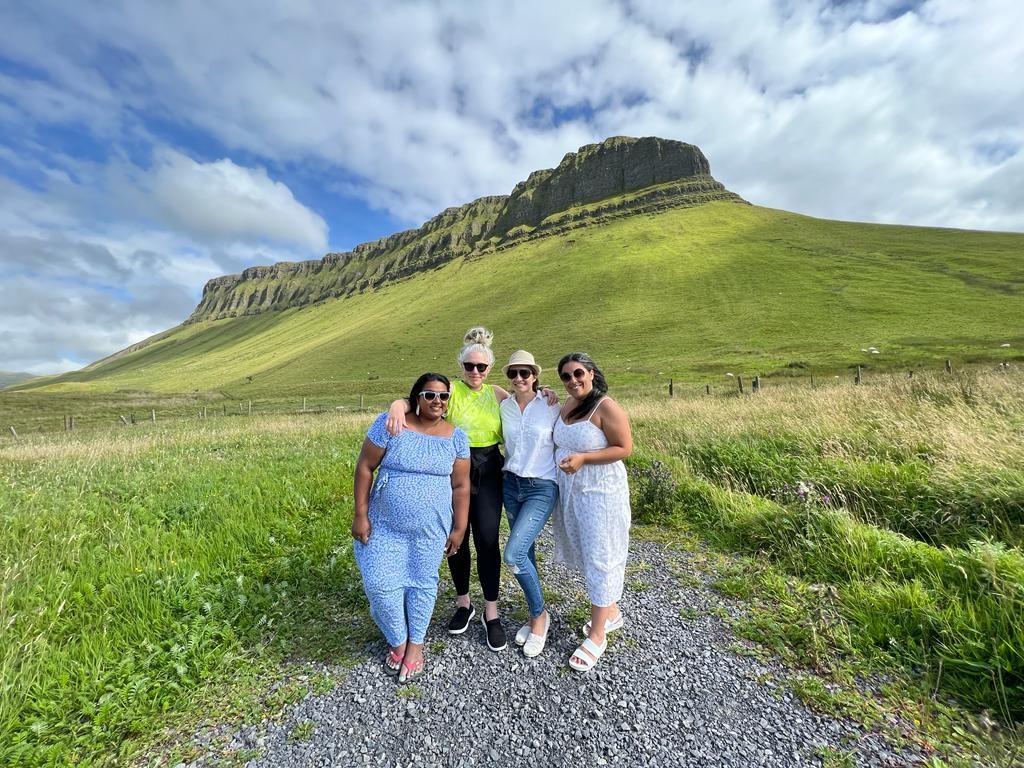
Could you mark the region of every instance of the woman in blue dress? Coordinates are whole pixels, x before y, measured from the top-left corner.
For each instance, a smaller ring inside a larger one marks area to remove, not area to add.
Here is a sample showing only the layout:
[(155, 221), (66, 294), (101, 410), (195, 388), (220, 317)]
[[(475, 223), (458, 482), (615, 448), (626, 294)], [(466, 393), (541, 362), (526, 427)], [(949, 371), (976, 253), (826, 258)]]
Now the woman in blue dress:
[(356, 465), (354, 483), (355, 509), (352, 530), (356, 563), (360, 570), (372, 617), (390, 645), (384, 664), (388, 674), (399, 674), (399, 682), (408, 682), (423, 673), (423, 644), (436, 599), (441, 558), (455, 554), (462, 543), (468, 523), (469, 495), (469, 444), (467, 435), (444, 420), (450, 396), (450, 381), (439, 373), (424, 373), (412, 387), (409, 397), (411, 411), (406, 417), (406, 428), (397, 436), (388, 435), (385, 425), (387, 414), (380, 414), (369, 430)]

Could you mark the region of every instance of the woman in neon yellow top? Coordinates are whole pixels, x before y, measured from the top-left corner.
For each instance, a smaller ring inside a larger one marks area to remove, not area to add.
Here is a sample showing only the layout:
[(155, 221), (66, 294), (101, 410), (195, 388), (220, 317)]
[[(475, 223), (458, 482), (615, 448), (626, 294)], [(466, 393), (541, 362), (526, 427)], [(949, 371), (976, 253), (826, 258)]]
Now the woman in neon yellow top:
[[(469, 528), (477, 554), (477, 567), (485, 602), (483, 621), (489, 649), (499, 651), (507, 646), (506, 634), (498, 614), (498, 601), (501, 561), (499, 530), (502, 502), (502, 472), (504, 460), (500, 450), (502, 435), (499, 403), (510, 395), (498, 385), (484, 385), (494, 360), (491, 344), (494, 335), (484, 327), (474, 327), (467, 332), (458, 359), (463, 370), (462, 380), (453, 382), (447, 420), (467, 433), (470, 446), (470, 493)], [(456, 591), (456, 609), (448, 625), (450, 634), (464, 634), (475, 614), (469, 595), (471, 567), (469, 536), (465, 536), (459, 550), (447, 559)], [(388, 430), (396, 435), (403, 427), (408, 400), (396, 400), (389, 410)]]

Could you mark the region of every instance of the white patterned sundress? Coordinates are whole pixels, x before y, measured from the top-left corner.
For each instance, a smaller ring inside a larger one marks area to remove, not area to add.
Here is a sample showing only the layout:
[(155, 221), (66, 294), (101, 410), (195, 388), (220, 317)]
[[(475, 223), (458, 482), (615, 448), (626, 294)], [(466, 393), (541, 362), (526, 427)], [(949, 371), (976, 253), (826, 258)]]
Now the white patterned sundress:
[[(628, 550), (631, 513), (626, 468), (621, 460), (609, 464), (596, 465), (586, 464), (572, 476), (559, 470), (558, 479), (561, 504), (552, 517), (555, 540), (555, 559), (583, 572), (590, 602), (603, 608), (621, 599)], [(570, 454), (591, 452), (606, 448), (609, 444), (604, 432), (590, 421), (603, 398), (585, 420), (566, 425), (560, 416), (556, 421), (554, 429), (555, 459), (557, 463)]]

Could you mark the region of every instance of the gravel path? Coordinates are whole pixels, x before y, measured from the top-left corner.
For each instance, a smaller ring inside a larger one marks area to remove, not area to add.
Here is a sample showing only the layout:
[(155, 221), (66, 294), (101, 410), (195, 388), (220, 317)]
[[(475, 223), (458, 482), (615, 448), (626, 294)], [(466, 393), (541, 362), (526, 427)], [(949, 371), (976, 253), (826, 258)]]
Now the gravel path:
[[(707, 611), (743, 609), (702, 584), (705, 575), (689, 554), (648, 542), (633, 542), (622, 604), (626, 627), (610, 636), (609, 648), (597, 668), (583, 676), (567, 668), (567, 659), (581, 639), (578, 621), (585, 600), (582, 582), (575, 574), (542, 561), (543, 582), (561, 598), (550, 606), (553, 618), (547, 648), (537, 659), (528, 660), (510, 640), (521, 622), (506, 616), (510, 647), (496, 654), (487, 648), (478, 618), (464, 636), (449, 636), (444, 629), (452, 601), (442, 594), (426, 644), (428, 671), (413, 685), (399, 686), (382, 672), (383, 640), (366, 648), (366, 660), (350, 668), (333, 668), (341, 682), (325, 695), (310, 694), (273, 721), (236, 728), (224, 726), (196, 737), (208, 752), (189, 765), (214, 765), (226, 753), (245, 751), (250, 767), (359, 765), (380, 766), (783, 766), (822, 765), (825, 752), (849, 757), (831, 765), (902, 766), (921, 763), (919, 754), (894, 752), (879, 735), (850, 722), (813, 713), (780, 682), (790, 674), (785, 668), (728, 650), (737, 642), (722, 619)], [(503, 605), (521, 608), (525, 603), (513, 577), (503, 573)], [(545, 535), (537, 546), (541, 554), (550, 551), (550, 538)]]

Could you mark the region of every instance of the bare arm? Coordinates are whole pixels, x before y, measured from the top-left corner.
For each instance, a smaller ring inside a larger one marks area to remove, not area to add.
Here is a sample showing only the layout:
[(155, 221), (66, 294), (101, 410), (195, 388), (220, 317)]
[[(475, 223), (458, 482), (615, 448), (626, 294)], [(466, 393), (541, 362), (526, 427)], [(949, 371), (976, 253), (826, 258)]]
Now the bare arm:
[(381, 463), (385, 451), (367, 438), (363, 444), (357, 462), (354, 475), (354, 516), (351, 530), (353, 537), (357, 539), (363, 544), (367, 544), (371, 533), (371, 529), (368, 513), (369, 501), (374, 472)]
[(492, 385), (497, 401), (500, 403), (511, 396), (506, 390), (499, 385), (494, 384)]
[(468, 526), (469, 497), (470, 497), (469, 459), (456, 459), (453, 466), (452, 480), (453, 518), (453, 526), (445, 546), (445, 554), (449, 557), (455, 554), (460, 547)]
[(388, 412), (388, 417), (386, 421), (386, 428), (389, 434), (397, 437), (406, 426), (406, 414), (410, 412), (411, 408), (408, 400), (403, 398), (393, 401), (390, 406)]
[(565, 457), (559, 464), (560, 469), (570, 474), (576, 472), (585, 464), (609, 464), (626, 458), (631, 455), (633, 447), (631, 429), (627, 415), (618, 403), (609, 398), (601, 402), (599, 418), (594, 419), (595, 424), (603, 431), (609, 444), (606, 448), (596, 451), (584, 453), (575, 453)]

